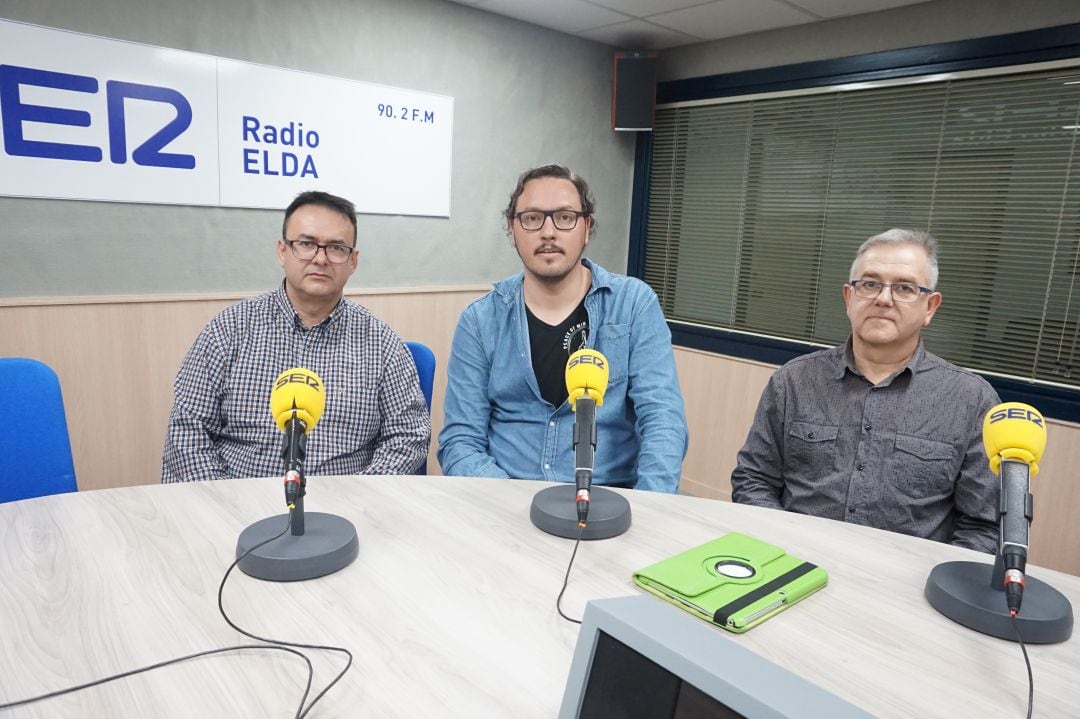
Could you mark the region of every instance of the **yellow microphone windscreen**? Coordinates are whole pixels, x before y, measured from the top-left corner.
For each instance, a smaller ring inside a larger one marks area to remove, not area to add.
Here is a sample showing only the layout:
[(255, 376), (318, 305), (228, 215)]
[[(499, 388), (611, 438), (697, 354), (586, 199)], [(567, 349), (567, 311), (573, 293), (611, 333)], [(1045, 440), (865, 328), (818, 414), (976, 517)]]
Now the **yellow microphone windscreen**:
[(1013, 459), (1029, 463), (1031, 467), (1031, 476), (1036, 476), (1038, 469), (1038, 463), (1045, 449), (1046, 441), (1045, 420), (1039, 411), (1027, 404), (1016, 402), (1008, 402), (997, 405), (988, 411), (983, 424), (983, 440), (985, 449), (990, 461), (990, 467), (995, 474), (999, 473), (1001, 461), (1005, 459)]
[(292, 368), (281, 373), (275, 381), (270, 397), (270, 406), (273, 417), (279, 429), (284, 430), (287, 422), (294, 417), (304, 422), (307, 434), (313, 428), (320, 418), (325, 408), (325, 393), (322, 381), (316, 373), (303, 368)]
[(595, 350), (589, 349), (580, 349), (570, 355), (566, 367), (565, 378), (571, 404), (576, 410), (576, 401), (582, 397), (587, 396), (595, 400), (597, 406), (601, 406), (608, 383), (609, 377), (609, 370), (607, 361), (603, 354)]

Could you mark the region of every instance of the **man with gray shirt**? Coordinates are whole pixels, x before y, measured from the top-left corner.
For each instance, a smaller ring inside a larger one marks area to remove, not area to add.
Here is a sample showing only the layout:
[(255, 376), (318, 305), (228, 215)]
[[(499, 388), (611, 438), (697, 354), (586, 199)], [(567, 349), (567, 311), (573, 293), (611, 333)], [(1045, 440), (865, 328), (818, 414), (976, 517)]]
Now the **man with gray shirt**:
[(930, 323), (943, 298), (935, 289), (938, 273), (936, 240), (928, 233), (894, 229), (866, 240), (858, 251), (843, 293), (852, 334), (844, 345), (795, 358), (775, 372), (762, 395), (751, 430), (731, 476), (733, 501), (858, 523), (989, 552), (997, 551), (997, 512), (999, 486), (982, 449), (981, 430), (984, 414), (1000, 400), (987, 381), (924, 350), (920, 331)]

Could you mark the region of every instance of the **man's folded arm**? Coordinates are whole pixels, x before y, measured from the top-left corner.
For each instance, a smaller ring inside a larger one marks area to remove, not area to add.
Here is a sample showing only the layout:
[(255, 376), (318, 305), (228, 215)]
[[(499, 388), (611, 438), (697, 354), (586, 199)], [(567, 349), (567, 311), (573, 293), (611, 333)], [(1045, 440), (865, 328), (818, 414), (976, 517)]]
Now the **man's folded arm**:
[(162, 463), (162, 483), (221, 479), (227, 476), (225, 465), (216, 448), (214, 439), (222, 428), (220, 395), (224, 353), (211, 336), (208, 330), (204, 330), (186, 355), (174, 383), (174, 399), (168, 425)]
[(651, 292), (643, 310), (634, 322), (631, 334), (633, 341), (629, 355), (628, 399), (632, 402), (637, 418), (635, 427), (640, 443), (637, 465), (637, 489), (674, 493), (678, 491), (683, 462), (688, 446), (688, 434), (684, 405), (675, 365), (670, 333), (656, 295)]
[(429, 449), (431, 429), (430, 420), (414, 364), (407, 349), (398, 338), (394, 336), (380, 387), (379, 406), (382, 422), (374, 453), (365, 474), (413, 474), (426, 458)]
[(949, 543), (989, 553), (997, 553), (999, 540), (998, 511), (1000, 492), (1000, 479), (990, 470), (982, 439), (982, 419), (991, 408), (1000, 402), (998, 395), (988, 383), (982, 380), (983, 390), (979, 402), (979, 410), (972, 426), (960, 472), (954, 484), (954, 504), (957, 516)]
[(737, 464), (731, 475), (732, 502), (782, 509), (781, 498), (783, 486), (783, 438), (784, 396), (782, 381), (775, 372), (763, 392), (747, 439), (737, 456)]
[(455, 331), (447, 371), (447, 387), (444, 408), (444, 424), (439, 436), (438, 458), (443, 474), (449, 476), (469, 476), (503, 478), (509, 477), (488, 452), (488, 432), (491, 410), (487, 387), (491, 369), (489, 361), (479, 338), (477, 327), (470, 310), (466, 309)]

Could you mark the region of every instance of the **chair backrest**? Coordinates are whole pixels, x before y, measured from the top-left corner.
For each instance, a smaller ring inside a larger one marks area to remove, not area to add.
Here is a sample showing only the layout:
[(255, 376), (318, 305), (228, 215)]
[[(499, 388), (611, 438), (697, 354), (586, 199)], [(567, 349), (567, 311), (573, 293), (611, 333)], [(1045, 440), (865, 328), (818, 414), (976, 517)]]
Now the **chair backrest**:
[(429, 412), (431, 408), (433, 385), (436, 363), (435, 355), (431, 349), (422, 343), (409, 341), (404, 343), (411, 353), (417, 369), (420, 384)]
[(0, 477), (0, 502), (4, 502), (66, 492), (77, 491), (77, 486), (59, 378), (52, 369), (40, 361), (23, 358), (0, 358), (0, 393), (16, 422), (12, 428), (0, 433), (0, 454), (6, 463)]
[[(434, 377), (436, 365), (435, 355), (431, 349), (422, 343), (409, 341), (404, 343), (412, 355), (418, 374), (420, 386), (430, 415), (432, 399)], [(417, 470), (417, 474), (426, 475), (427, 464), (426, 459)]]

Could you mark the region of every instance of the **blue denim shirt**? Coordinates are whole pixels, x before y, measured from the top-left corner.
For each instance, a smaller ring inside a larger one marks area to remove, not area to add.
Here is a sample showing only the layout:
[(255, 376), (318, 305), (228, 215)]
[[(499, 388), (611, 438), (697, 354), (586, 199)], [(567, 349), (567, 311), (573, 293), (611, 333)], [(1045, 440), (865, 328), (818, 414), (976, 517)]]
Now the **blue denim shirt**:
[[(495, 289), (465, 308), (455, 332), (449, 361), (444, 425), (439, 437), (438, 459), (445, 475), (501, 477), (567, 482), (574, 482), (573, 414), (568, 401), (556, 408), (541, 397), (532, 364), (523, 292), (523, 273), (493, 285)], [(656, 491), (677, 492), (688, 439), (683, 402), (677, 378), (669, 330), (655, 293), (643, 281), (609, 272), (587, 259), (581, 260), (591, 271), (591, 287), (584, 302), (589, 318), (588, 347), (598, 350), (609, 360), (609, 386), (596, 415), (597, 427), (594, 484), (615, 484)]]

